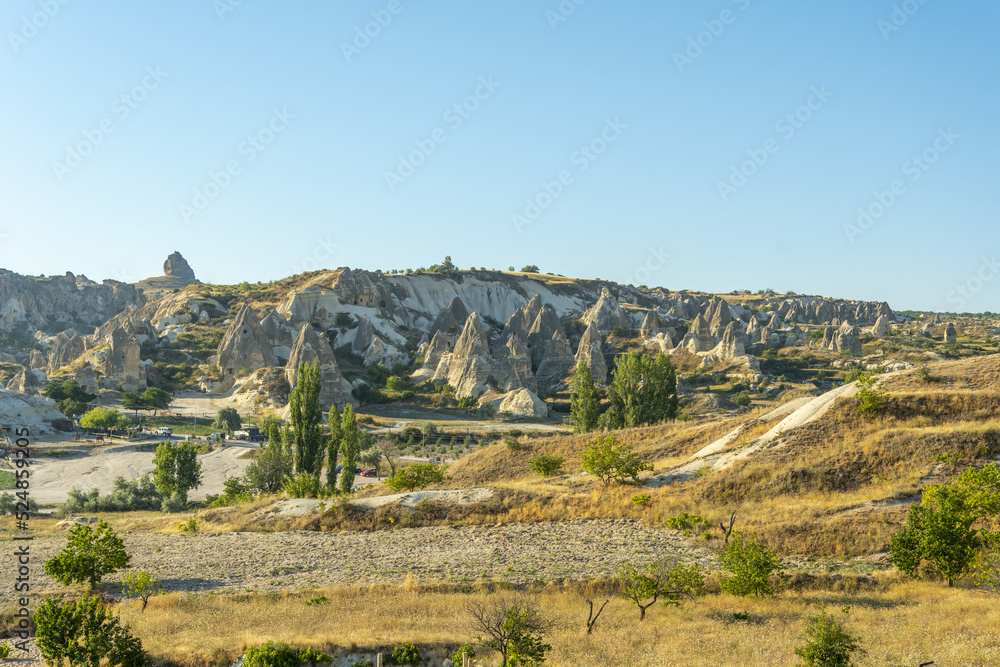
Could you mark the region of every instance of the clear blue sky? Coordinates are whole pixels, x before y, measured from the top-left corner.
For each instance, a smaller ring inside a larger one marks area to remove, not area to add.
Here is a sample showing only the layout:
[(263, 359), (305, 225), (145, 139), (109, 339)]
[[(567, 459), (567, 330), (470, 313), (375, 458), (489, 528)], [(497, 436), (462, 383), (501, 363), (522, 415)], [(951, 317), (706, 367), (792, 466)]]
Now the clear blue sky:
[[(585, 0), (562, 22), (558, 0), (490, 2), (191, 0), (165, 2), (6, 0), (0, 10), (0, 229), (4, 268), (31, 274), (82, 273), (93, 279), (135, 280), (160, 273), (164, 256), (179, 249), (203, 281), (265, 281), (320, 267), (419, 268), (450, 255), (459, 267), (531, 265), (566, 275), (715, 291), (769, 288), (852, 298), (888, 300), (896, 309), (1000, 311), (1000, 278), (990, 260), (1000, 252), (997, 189), (1000, 5), (968, 0), (911, 0), (904, 24), (888, 0), (624, 2)], [(418, 141), (435, 148), (410, 175), (386, 183)], [(739, 186), (720, 195), (720, 187), (753, 153), (768, 160)], [(865, 229), (855, 228), (859, 208), (877, 204), (876, 190), (896, 199)], [(346, 54), (375, 12), (388, 24)], [(512, 222), (538, 196), (547, 207), (527, 226)], [(209, 177), (229, 164), (237, 171), (216, 188)], [(691, 38), (706, 45), (677, 65)], [(934, 165), (906, 163), (929, 149)], [(462, 117), (450, 109), (479, 92)], [(85, 156), (77, 163), (66, 151), (82, 143)], [(194, 192), (215, 196), (202, 211)], [(560, 194), (549, 202), (542, 181)], [(779, 122), (798, 111), (804, 122)], [(577, 152), (591, 143), (601, 154)]]

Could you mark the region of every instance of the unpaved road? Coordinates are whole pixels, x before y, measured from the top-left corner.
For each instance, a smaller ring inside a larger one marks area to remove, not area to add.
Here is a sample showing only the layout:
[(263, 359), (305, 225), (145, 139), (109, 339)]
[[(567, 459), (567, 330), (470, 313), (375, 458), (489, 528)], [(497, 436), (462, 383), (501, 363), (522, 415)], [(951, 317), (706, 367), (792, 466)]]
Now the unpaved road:
[[(470, 582), (482, 578), (518, 583), (559, 580), (581, 580), (612, 574), (621, 563), (673, 558), (712, 566), (713, 552), (693, 546), (677, 531), (648, 528), (629, 520), (449, 527), (435, 527), (338, 534), (318, 532), (222, 533), (188, 536), (145, 533), (123, 534), (133, 569), (148, 571), (161, 581), (166, 590), (201, 590), (224, 591), (269, 590), (403, 582), (410, 574), (422, 582)], [(66, 539), (61, 535), (38, 536), (32, 543), (33, 577), (40, 591), (58, 587), (42, 573), (40, 564), (62, 549)], [(12, 561), (14, 549), (8, 533), (0, 539), (2, 572), (16, 571)], [(10, 603), (11, 586), (0, 586), (0, 604)], [(105, 588), (116, 594), (115, 576), (108, 576)]]
[[(69, 458), (39, 458), (37, 464), (31, 467), (31, 495), (40, 504), (64, 503), (71, 489), (77, 488), (85, 492), (96, 487), (103, 493), (111, 491), (115, 478), (122, 476), (129, 480), (137, 479), (153, 470), (153, 451), (137, 451), (136, 444), (122, 444), (97, 447), (88, 454)], [(202, 485), (188, 495), (193, 500), (202, 500), (208, 494), (222, 493), (224, 480), (232, 476), (241, 476), (252, 460), (239, 458), (247, 452), (247, 447), (227, 446), (198, 457), (202, 467)]]

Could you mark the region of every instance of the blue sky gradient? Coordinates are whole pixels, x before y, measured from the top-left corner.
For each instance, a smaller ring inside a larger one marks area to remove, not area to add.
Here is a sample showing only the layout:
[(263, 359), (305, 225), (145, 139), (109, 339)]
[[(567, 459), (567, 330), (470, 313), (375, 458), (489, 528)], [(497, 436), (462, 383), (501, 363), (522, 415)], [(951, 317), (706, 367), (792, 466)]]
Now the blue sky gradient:
[[(178, 249), (207, 282), (267, 281), (317, 267), (418, 268), (451, 256), (458, 265), (505, 269), (530, 263), (564, 275), (713, 291), (770, 288), (849, 298), (887, 300), (894, 308), (1000, 312), (997, 176), (1000, 5), (969, 1), (818, 1), (585, 2), (499, 2), (187, 0), (165, 2), (7, 0), (0, 11), (0, 229), (4, 268), (30, 274), (76, 273), (132, 281), (160, 273), (164, 256)], [(882, 206), (863, 229), (857, 210)], [(421, 146), (412, 175), (399, 165)], [(77, 163), (67, 153), (81, 145), (92, 150)], [(367, 26), (374, 37), (353, 41)]]

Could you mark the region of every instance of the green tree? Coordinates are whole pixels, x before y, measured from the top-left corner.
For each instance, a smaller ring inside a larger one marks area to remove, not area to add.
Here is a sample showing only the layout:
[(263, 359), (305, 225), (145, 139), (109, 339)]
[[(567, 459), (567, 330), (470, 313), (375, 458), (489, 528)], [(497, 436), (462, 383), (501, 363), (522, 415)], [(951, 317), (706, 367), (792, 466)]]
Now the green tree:
[(696, 564), (676, 564), (669, 567), (664, 563), (653, 562), (641, 569), (630, 563), (626, 563), (619, 568), (615, 576), (615, 581), (619, 588), (619, 598), (633, 602), (638, 607), (640, 623), (645, 617), (646, 610), (662, 598), (667, 606), (678, 606), (684, 598), (692, 598), (704, 586), (704, 576), (702, 568)]
[(619, 442), (613, 434), (606, 436), (598, 436), (590, 442), (581, 454), (581, 461), (584, 471), (599, 477), (606, 487), (612, 481), (624, 482), (629, 477), (635, 482), (640, 481), (638, 476), (641, 472), (653, 470), (653, 466), (634, 453), (631, 444)]
[(720, 587), (728, 593), (742, 597), (751, 595), (760, 596), (769, 596), (775, 594), (769, 578), (781, 569), (781, 559), (759, 541), (756, 533), (752, 533), (748, 540), (741, 531), (737, 531), (719, 557), (719, 561), (723, 570), (729, 574), (720, 581)]
[(343, 438), (342, 419), (335, 405), (331, 405), (328, 415), (329, 437), (327, 444), (327, 489), (332, 492), (336, 490), (337, 486), (337, 475), (336, 470), (338, 454), (340, 450), (342, 438)]
[(168, 440), (158, 446), (154, 455), (154, 464), (153, 479), (158, 491), (166, 498), (177, 493), (183, 503), (187, 503), (187, 495), (189, 491), (200, 486), (202, 463), (197, 460), (197, 450), (192, 443), (184, 443), (176, 444)]
[(421, 489), (433, 484), (440, 484), (446, 482), (446, 467), (430, 463), (413, 465), (401, 469), (385, 480), (387, 487), (395, 493), (406, 491), (413, 491)]
[(143, 391), (140, 398), (147, 408), (154, 410), (154, 414), (160, 410), (165, 410), (169, 407), (173, 400), (169, 393), (159, 388), (151, 387)]
[(34, 615), (36, 627), (36, 642), (44, 659), (51, 665), (62, 665), (68, 660), (70, 667), (137, 667), (149, 664), (140, 640), (132, 635), (128, 627), (122, 624), (118, 616), (110, 613), (97, 597), (88, 596), (74, 602), (61, 603), (53, 599), (45, 599)]
[(145, 410), (147, 405), (142, 398), (139, 392), (135, 391), (127, 391), (122, 393), (121, 400), (121, 407), (126, 410), (132, 410), (137, 414), (139, 410)]
[(130, 570), (123, 577), (123, 584), (122, 595), (127, 598), (134, 599), (138, 599), (142, 601), (141, 613), (147, 607), (149, 598), (164, 592), (162, 588), (159, 584), (148, 572), (142, 571), (135, 572)]
[(887, 394), (877, 386), (877, 379), (866, 373), (861, 373), (857, 379), (859, 386), (857, 394), (858, 400), (857, 410), (864, 415), (876, 414), (884, 411), (887, 405)]
[(856, 653), (859, 657), (866, 655), (857, 636), (845, 630), (842, 624), (833, 617), (827, 614), (824, 607), (818, 614), (809, 617), (809, 622), (802, 636), (805, 643), (793, 652), (803, 660), (800, 667), (853, 667), (854, 663), (852, 658)]
[(96, 394), (87, 392), (79, 386), (76, 380), (71, 380), (61, 381), (50, 381), (42, 390), (42, 394), (56, 401), (60, 411), (68, 417), (74, 417), (86, 413), (87, 405), (96, 398)]
[(585, 362), (581, 361), (578, 365), (572, 381), (571, 408), (571, 420), (574, 425), (574, 433), (585, 433), (593, 430), (598, 426), (599, 410), (599, 394), (589, 367)]
[(1000, 471), (995, 463), (982, 468), (966, 470), (954, 481), (945, 485), (932, 485), (923, 490), (921, 503), (910, 508), (906, 526), (893, 537), (890, 547), (891, 561), (902, 571), (911, 577), (919, 579), (924, 568), (937, 572), (952, 586), (955, 580), (970, 570), (980, 551), (993, 537), (992, 533), (974, 525), (1000, 513)]
[(284, 450), (279, 436), (279, 440), (270, 442), (261, 449), (260, 453), (252, 463), (246, 468), (245, 475), (249, 485), (254, 493), (261, 495), (279, 493), (293, 474), (293, 465), (292, 456)]
[(87, 583), (92, 588), (107, 574), (128, 566), (131, 557), (127, 553), (121, 539), (105, 521), (99, 520), (96, 531), (88, 525), (79, 524), (71, 528), (67, 536), (67, 544), (61, 552), (44, 564), (44, 572), (60, 583), (67, 585)]
[(296, 384), (291, 393), (289, 401), (291, 423), (297, 445), (296, 458), (296, 471), (309, 473), (318, 477), (322, 466), (322, 445), (323, 441), (322, 416), (319, 399), (322, 384), (317, 360), (310, 363), (303, 362), (299, 365)]
[(553, 476), (559, 473), (566, 458), (549, 454), (540, 454), (530, 460), (529, 467), (535, 472), (545, 477)]
[(105, 407), (96, 407), (85, 413), (80, 419), (80, 423), (84, 428), (93, 429), (102, 429), (113, 430), (127, 427), (130, 422), (126, 417), (113, 408)]
[(608, 388), (609, 408), (604, 416), (605, 423), (611, 430), (652, 424), (677, 418), (678, 400), (676, 389), (676, 374), (669, 357), (661, 352), (655, 359), (636, 352), (618, 356), (612, 381)]
[(242, 424), (242, 420), (236, 409), (231, 407), (220, 409), (213, 424), (213, 428), (230, 432), (239, 430)]
[(509, 667), (537, 665), (544, 661), (546, 653), (551, 650), (551, 646), (543, 642), (543, 637), (551, 631), (553, 624), (542, 616), (535, 603), (523, 596), (512, 596), (495, 595), (481, 601), (476, 601), (467, 605), (466, 610), (471, 617), (473, 630), (481, 637), (479, 646), (499, 653), (501, 657), (501, 667)]
[(354, 478), (354, 471), (357, 466), (358, 457), (360, 453), (361, 433), (356, 420), (356, 416), (352, 406), (348, 403), (344, 409), (341, 424), (341, 444), (340, 449), (343, 454), (342, 472), (340, 478), (340, 492), (347, 494), (353, 490)]

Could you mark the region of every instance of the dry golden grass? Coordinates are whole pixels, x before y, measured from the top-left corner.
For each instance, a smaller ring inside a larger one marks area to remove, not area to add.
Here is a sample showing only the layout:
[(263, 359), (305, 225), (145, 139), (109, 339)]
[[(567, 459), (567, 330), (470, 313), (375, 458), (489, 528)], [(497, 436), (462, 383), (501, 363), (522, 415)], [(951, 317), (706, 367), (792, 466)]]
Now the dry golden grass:
[[(1000, 606), (995, 595), (926, 583), (907, 583), (850, 592), (823, 590), (789, 591), (774, 599), (740, 599), (724, 594), (709, 594), (679, 608), (653, 607), (640, 625), (634, 606), (613, 598), (589, 637), (585, 632), (585, 588), (552, 585), (534, 592), (541, 608), (556, 624), (548, 642), (553, 646), (547, 664), (554, 667), (589, 665), (794, 665), (806, 617), (825, 604), (831, 613), (843, 619), (840, 608), (851, 606), (845, 625), (860, 636), (868, 655), (858, 665), (912, 665), (931, 660), (940, 665), (984, 666), (1000, 664)], [(334, 652), (390, 650), (398, 642), (413, 642), (440, 655), (475, 637), (464, 610), (465, 603), (482, 593), (429, 591), (413, 585), (399, 588), (333, 589), (268, 596), (168, 595), (152, 599), (144, 615), (134, 602), (122, 605), (123, 616), (159, 664), (192, 665), (227, 665), (249, 646), (273, 639)], [(329, 603), (321, 606), (305, 605), (308, 598), (323, 594)], [(733, 612), (749, 613), (749, 620), (734, 620)]]

